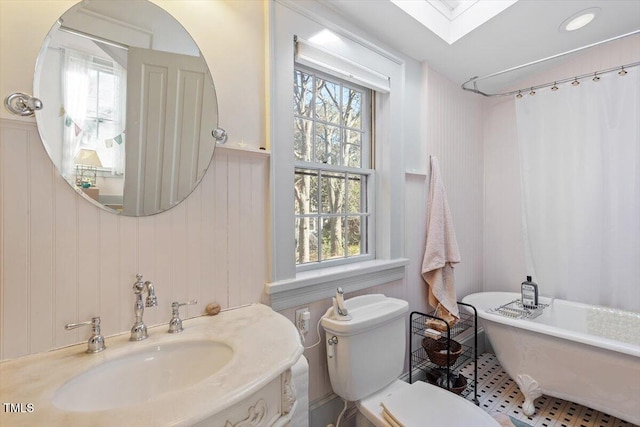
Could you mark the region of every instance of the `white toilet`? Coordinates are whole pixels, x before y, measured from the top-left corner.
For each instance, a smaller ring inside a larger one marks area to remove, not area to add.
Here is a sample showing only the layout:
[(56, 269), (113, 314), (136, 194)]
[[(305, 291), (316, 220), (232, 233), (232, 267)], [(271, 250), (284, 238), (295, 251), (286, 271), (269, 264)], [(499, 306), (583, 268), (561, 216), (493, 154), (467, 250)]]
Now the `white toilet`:
[(408, 308), (408, 302), (378, 294), (360, 296), (344, 301), (347, 316), (334, 312), (334, 307), (329, 308), (321, 320), (327, 335), (327, 360), (331, 383), (335, 393), (347, 401), (355, 401), (359, 411), (356, 421), (356, 426), (397, 427), (448, 427), (500, 427), (496, 420), (471, 402), (444, 389), (419, 381), (409, 384), (398, 379), (403, 370), (406, 347), (406, 320)]

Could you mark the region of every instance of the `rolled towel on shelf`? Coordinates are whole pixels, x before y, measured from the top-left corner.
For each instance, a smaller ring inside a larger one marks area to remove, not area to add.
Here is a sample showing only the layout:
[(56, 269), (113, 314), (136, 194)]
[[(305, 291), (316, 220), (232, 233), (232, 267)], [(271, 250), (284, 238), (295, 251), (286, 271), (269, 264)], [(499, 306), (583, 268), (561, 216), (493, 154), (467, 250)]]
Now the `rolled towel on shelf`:
[(447, 324), (451, 329), (457, 323), (458, 319), (452, 315), (449, 311), (440, 304), (439, 303), (434, 313), (435, 318), (427, 317), (425, 321), (425, 325), (429, 328), (434, 329), (441, 332), (447, 332)]
[(424, 330), (424, 335), (427, 337), (435, 339), (439, 339), (441, 336), (441, 332), (437, 330), (430, 328), (428, 328)]

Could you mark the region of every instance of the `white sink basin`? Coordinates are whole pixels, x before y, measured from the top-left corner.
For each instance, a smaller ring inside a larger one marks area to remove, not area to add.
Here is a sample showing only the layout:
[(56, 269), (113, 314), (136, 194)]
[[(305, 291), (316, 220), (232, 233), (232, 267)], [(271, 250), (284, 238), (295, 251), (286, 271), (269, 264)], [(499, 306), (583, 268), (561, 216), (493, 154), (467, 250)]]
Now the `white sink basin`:
[[(0, 411), (0, 425), (16, 427), (143, 426), (166, 427), (189, 427), (195, 425), (220, 425), (227, 420), (234, 426), (252, 414), (259, 414), (262, 408), (253, 397), (260, 393), (261, 398), (282, 415), (282, 422), (274, 421), (273, 425), (286, 425), (293, 412), (283, 413), (293, 405), (290, 375), (286, 372), (299, 358), (303, 351), (298, 332), (290, 320), (261, 303), (225, 311), (215, 316), (202, 316), (184, 321), (184, 331), (178, 335), (167, 333), (166, 323), (149, 329), (149, 339), (131, 343), (129, 330), (106, 338), (106, 351), (88, 355), (86, 340), (75, 345), (10, 360), (0, 361), (0, 402), (21, 403), (23, 411), (28, 402), (36, 409), (30, 413)], [(274, 420), (270, 411), (261, 413), (270, 420)]]
[(89, 412), (119, 408), (140, 404), (169, 392), (177, 391), (198, 383), (217, 372), (231, 360), (234, 353), (231, 347), (223, 342), (203, 341), (176, 342), (149, 346), (141, 350), (96, 366), (69, 380), (55, 391), (52, 401), (53, 405), (63, 410), (77, 412)]

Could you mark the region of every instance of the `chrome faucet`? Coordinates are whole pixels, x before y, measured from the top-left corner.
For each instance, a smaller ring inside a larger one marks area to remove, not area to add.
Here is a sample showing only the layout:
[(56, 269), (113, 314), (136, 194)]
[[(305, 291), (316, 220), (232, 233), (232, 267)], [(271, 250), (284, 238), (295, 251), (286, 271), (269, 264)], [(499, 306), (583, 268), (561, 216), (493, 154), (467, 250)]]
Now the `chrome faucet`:
[(197, 300), (192, 300), (184, 303), (180, 303), (175, 300), (172, 304), (172, 317), (169, 323), (169, 327), (168, 332), (171, 333), (179, 333), (183, 331), (182, 321), (179, 314), (179, 307), (186, 305), (190, 305), (197, 304)]
[(100, 317), (93, 317), (91, 321), (87, 321), (79, 323), (74, 323), (66, 324), (65, 327), (66, 330), (72, 330), (83, 326), (92, 325), (92, 336), (88, 340), (87, 345), (88, 343), (87, 353), (95, 353), (103, 351), (106, 347), (104, 338), (101, 334), (100, 327)]
[[(136, 319), (131, 331), (130, 341), (139, 341), (148, 338), (147, 328), (143, 321), (143, 317), (144, 307), (153, 307), (158, 305), (153, 285), (150, 281), (142, 281), (142, 274), (137, 274), (135, 279), (137, 279), (132, 288), (136, 296), (136, 301), (134, 307), (134, 311)], [(143, 305), (142, 298), (142, 294), (146, 289), (147, 295), (145, 305)]]

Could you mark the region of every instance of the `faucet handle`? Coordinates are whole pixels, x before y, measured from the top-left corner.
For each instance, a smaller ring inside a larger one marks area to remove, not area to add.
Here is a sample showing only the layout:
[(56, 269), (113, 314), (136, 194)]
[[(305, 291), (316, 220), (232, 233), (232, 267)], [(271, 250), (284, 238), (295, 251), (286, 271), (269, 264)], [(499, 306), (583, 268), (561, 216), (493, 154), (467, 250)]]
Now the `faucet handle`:
[(71, 330), (76, 329), (80, 327), (91, 325), (92, 327), (92, 336), (88, 340), (87, 345), (88, 343), (87, 353), (96, 353), (102, 351), (106, 348), (104, 338), (101, 334), (100, 325), (101, 320), (100, 317), (94, 317), (89, 321), (77, 323), (70, 323), (65, 325), (65, 330)]
[(172, 302), (172, 317), (169, 323), (169, 328), (168, 333), (179, 333), (183, 331), (182, 322), (179, 316), (179, 307), (186, 305), (192, 305), (197, 304), (197, 300), (191, 300), (191, 301), (180, 303), (176, 301)]
[(172, 309), (175, 304), (178, 308), (179, 307), (187, 305), (194, 305), (198, 303), (198, 301), (196, 300), (191, 300), (186, 302), (180, 303), (174, 301), (172, 304)]

